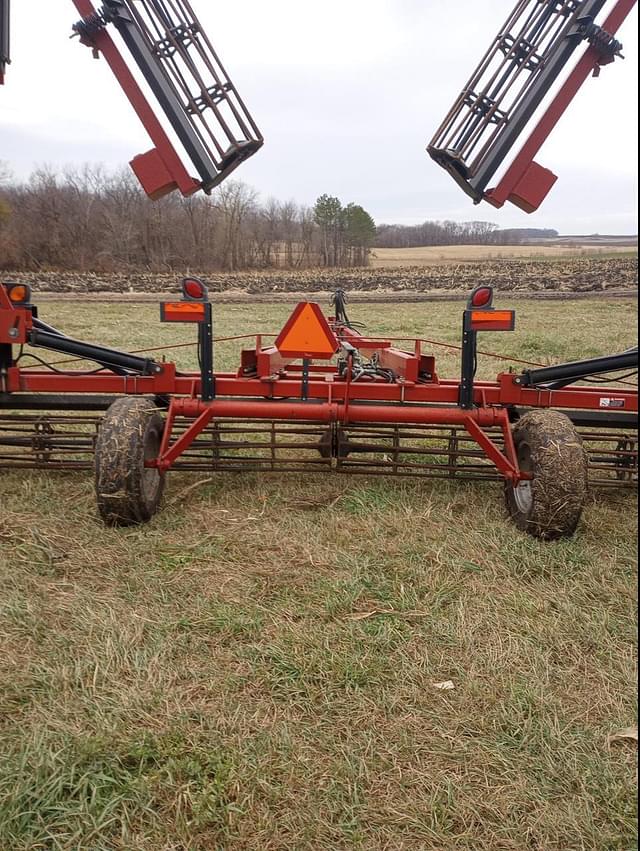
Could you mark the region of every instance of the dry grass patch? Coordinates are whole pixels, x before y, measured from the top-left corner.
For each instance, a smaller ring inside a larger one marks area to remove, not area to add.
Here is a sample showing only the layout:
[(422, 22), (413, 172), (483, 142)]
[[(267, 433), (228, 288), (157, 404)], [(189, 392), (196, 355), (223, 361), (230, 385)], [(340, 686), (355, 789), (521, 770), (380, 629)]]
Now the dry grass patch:
[(543, 260), (560, 261), (572, 258), (587, 258), (600, 259), (619, 256), (637, 256), (637, 246), (630, 243), (626, 245), (565, 244), (551, 245), (481, 245), (435, 246), (407, 248), (374, 248), (372, 254), (371, 263), (374, 268), (400, 268), (410, 266), (429, 266), (446, 263), (476, 262), (490, 260)]
[[(465, 849), (469, 851), (631, 849), (636, 841), (634, 743), (607, 744), (607, 735), (636, 721), (635, 636), (636, 498), (620, 491), (592, 496), (577, 538), (547, 545), (521, 535), (505, 517), (498, 485), (397, 482), (387, 479), (219, 475), (178, 499), (195, 480), (174, 475), (166, 496), (172, 506), (143, 528), (108, 530), (95, 517), (91, 480), (83, 475), (0, 474), (0, 726), (0, 848), (7, 851), (80, 848), (128, 851), (194, 851), (263, 849)], [(519, 332), (487, 339), (487, 347), (529, 356), (548, 344), (553, 357), (580, 356), (628, 346), (633, 336), (631, 302), (562, 305), (521, 304)], [(71, 333), (115, 343), (135, 339), (135, 348), (177, 341), (178, 330), (152, 324), (155, 310), (141, 306), (134, 317), (114, 305), (79, 310), (65, 324)], [(391, 311), (379, 307), (369, 321), (370, 330), (457, 340), (460, 305), (418, 305)], [(249, 307), (219, 308), (218, 334), (250, 330), (254, 321)], [(289, 311), (286, 305), (261, 308), (261, 327), (276, 330)], [(236, 364), (237, 349), (228, 345), (219, 354), (219, 367)], [(442, 373), (453, 374), (458, 359), (446, 354)], [(58, 321), (55, 306), (44, 319)], [(450, 679), (453, 691), (435, 687)]]

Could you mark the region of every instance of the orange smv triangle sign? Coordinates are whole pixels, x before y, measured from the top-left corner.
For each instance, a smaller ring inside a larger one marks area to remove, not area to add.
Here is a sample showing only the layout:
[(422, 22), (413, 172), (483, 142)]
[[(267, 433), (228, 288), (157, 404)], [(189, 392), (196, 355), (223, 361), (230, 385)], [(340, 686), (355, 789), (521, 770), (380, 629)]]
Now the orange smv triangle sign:
[(330, 359), (338, 349), (338, 342), (318, 304), (309, 302), (303, 302), (298, 304), (276, 341), (276, 346), (280, 354), (285, 357), (293, 358)]

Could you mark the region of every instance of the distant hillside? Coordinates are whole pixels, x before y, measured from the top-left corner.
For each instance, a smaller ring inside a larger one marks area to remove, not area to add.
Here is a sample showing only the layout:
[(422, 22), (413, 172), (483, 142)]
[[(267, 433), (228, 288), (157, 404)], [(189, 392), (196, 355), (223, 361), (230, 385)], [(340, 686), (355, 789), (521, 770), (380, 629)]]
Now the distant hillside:
[(426, 221), (416, 225), (381, 224), (377, 226), (374, 247), (384, 249), (403, 249), (433, 246), (494, 245), (518, 245), (529, 239), (545, 239), (558, 238), (558, 230), (529, 228), (511, 229), (501, 229), (494, 223), (483, 221), (456, 222), (450, 221)]
[(523, 240), (528, 244), (559, 245), (573, 246), (578, 245), (587, 247), (590, 246), (620, 246), (637, 247), (638, 243), (638, 235), (611, 235), (591, 234), (589, 235), (559, 235), (547, 238), (534, 237)]
[(513, 228), (509, 229), (501, 229), (495, 232), (498, 236), (503, 237), (500, 241), (506, 244), (517, 244), (534, 240), (551, 240), (559, 238), (559, 232), (554, 229), (526, 228)]
[(411, 249), (433, 247), (468, 246), (525, 246), (529, 245), (583, 247), (637, 247), (638, 241), (637, 235), (603, 235), (599, 234), (577, 235), (561, 235), (557, 229), (549, 228), (499, 228), (494, 223), (480, 221), (464, 222), (450, 222), (427, 221), (417, 225), (382, 224), (377, 226), (374, 249)]
[(582, 247), (597, 246), (638, 246), (638, 235), (607, 235), (599, 234), (577, 235), (564, 235), (553, 229), (523, 228), (512, 228), (493, 232), (498, 244), (549, 245), (549, 246), (558, 245), (573, 246), (578, 245)]

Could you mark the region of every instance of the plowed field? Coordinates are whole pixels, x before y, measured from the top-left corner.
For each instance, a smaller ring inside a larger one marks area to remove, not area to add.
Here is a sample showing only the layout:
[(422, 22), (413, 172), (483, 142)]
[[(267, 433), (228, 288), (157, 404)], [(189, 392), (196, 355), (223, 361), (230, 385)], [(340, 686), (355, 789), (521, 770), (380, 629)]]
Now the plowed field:
[[(419, 267), (379, 268), (248, 271), (233, 273), (200, 273), (212, 292), (275, 296), (285, 293), (305, 293), (331, 291), (338, 287), (354, 292), (372, 294), (432, 293), (437, 294), (465, 292), (479, 283), (491, 283), (500, 291), (531, 294), (580, 293), (607, 293), (637, 289), (637, 255), (605, 258), (578, 258), (559, 261), (505, 259), (452, 263)], [(159, 293), (174, 290), (181, 275), (175, 272), (158, 274), (145, 272), (104, 274), (68, 272), (9, 273), (2, 274), (3, 280), (13, 280), (31, 283), (38, 292), (89, 294)], [(198, 270), (188, 270), (196, 275)]]

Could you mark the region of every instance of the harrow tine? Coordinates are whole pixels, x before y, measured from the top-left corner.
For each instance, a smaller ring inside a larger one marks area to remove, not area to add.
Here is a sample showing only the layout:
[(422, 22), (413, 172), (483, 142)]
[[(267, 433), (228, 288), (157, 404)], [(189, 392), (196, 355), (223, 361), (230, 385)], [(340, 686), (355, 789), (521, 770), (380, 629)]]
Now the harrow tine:
[[(499, 481), (500, 475), (466, 431), (450, 426), (401, 426), (361, 425), (328, 429), (315, 423), (236, 420), (217, 422), (204, 431), (176, 463), (175, 470), (234, 472), (241, 470), (291, 473), (333, 470), (338, 473), (353, 475), (380, 475), (416, 478), (451, 478), (473, 481)], [(68, 414), (8, 414), (0, 415), (0, 470), (21, 470), (77, 471), (92, 469), (95, 440), (100, 424), (100, 417)], [(638, 452), (636, 434), (585, 429), (581, 431), (589, 459), (590, 484), (599, 487), (631, 487), (637, 483)], [(498, 430), (490, 433), (498, 446), (503, 444)], [(177, 423), (176, 434), (183, 433), (186, 423)]]

